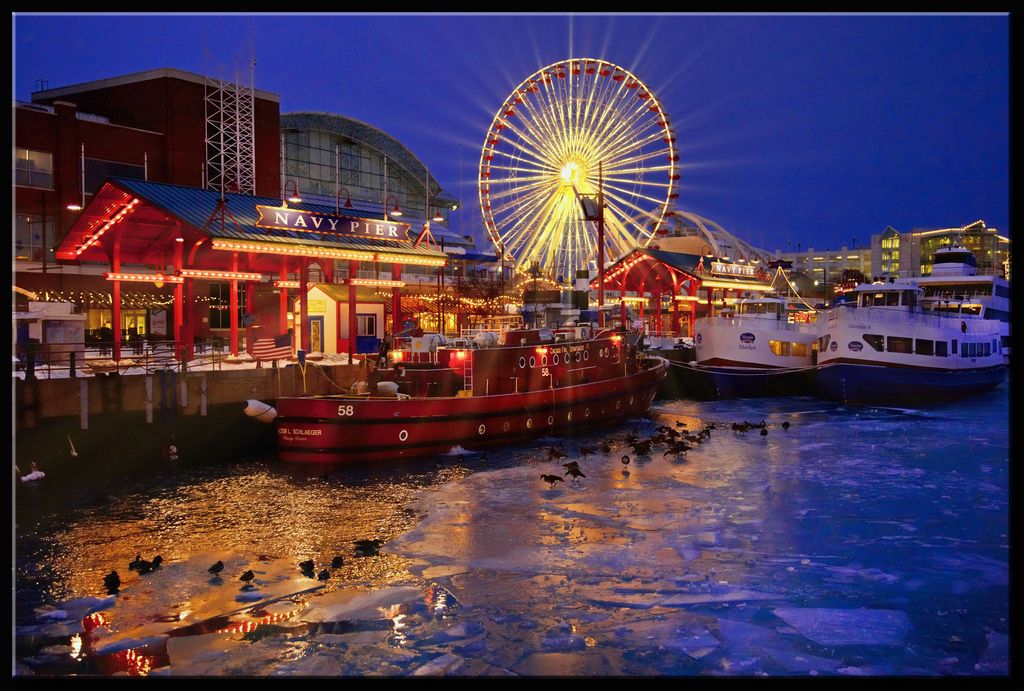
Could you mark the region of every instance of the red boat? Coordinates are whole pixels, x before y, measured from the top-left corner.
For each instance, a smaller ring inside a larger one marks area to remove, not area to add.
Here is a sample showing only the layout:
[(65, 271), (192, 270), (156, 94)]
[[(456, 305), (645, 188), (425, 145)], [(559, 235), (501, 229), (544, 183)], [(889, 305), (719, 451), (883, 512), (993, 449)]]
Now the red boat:
[(352, 389), (363, 393), (278, 399), (276, 424), (279, 457), (286, 461), (330, 463), (405, 458), (447, 452), (457, 446), (469, 449), (512, 442), (546, 434), (570, 432), (644, 414), (667, 371), (667, 360), (646, 356), (637, 349), (639, 334), (577, 326), (564, 329), (517, 329), (500, 332), (484, 331), (446, 346), (436, 334), (407, 339), (402, 348), (391, 352), (392, 368), (373, 371), (364, 382), (357, 382)]

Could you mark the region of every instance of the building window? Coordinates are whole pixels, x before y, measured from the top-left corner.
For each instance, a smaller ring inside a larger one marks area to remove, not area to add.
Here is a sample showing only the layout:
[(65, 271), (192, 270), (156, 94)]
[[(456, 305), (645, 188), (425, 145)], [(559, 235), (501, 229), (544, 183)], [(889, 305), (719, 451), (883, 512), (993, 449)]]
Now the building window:
[(42, 262), (44, 258), (44, 253), (48, 250), (47, 241), (53, 242), (54, 234), (54, 224), (53, 219), (47, 219), (42, 216), (15, 214), (13, 223), (14, 227), (14, 259), (20, 261)]
[(357, 336), (377, 336), (376, 321), (376, 315), (372, 314), (357, 314)]
[[(209, 323), (211, 329), (227, 329), (231, 328), (230, 303), (230, 283), (210, 283), (210, 314)], [(242, 316), (246, 312), (245, 302), (245, 291), (243, 282), (239, 282), (238, 289), (239, 324), (241, 328)]]
[(53, 160), (52, 153), (17, 147), (15, 151), (15, 185), (20, 186), (53, 189)]
[(117, 177), (143, 180), (146, 176), (145, 166), (90, 158), (85, 158), (85, 190), (88, 195), (94, 194), (102, 185), (108, 177)]

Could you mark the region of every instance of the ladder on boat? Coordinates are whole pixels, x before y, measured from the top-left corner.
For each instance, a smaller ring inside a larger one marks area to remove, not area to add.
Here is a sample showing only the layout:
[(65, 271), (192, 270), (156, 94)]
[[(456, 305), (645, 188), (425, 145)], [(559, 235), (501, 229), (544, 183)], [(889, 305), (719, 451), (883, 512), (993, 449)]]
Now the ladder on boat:
[(473, 368), (474, 360), (473, 355), (473, 351), (471, 348), (466, 350), (466, 356), (463, 362), (463, 367), (464, 383), (463, 388), (471, 392), (473, 391)]

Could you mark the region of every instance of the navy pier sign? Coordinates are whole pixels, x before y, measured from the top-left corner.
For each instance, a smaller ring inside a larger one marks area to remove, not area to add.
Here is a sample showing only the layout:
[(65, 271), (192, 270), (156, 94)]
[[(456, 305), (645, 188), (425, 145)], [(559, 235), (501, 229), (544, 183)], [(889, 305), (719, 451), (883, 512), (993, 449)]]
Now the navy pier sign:
[(259, 217), (255, 223), (256, 227), (296, 231), (403, 241), (408, 241), (409, 224), (380, 219), (357, 218), (288, 208), (256, 205)]

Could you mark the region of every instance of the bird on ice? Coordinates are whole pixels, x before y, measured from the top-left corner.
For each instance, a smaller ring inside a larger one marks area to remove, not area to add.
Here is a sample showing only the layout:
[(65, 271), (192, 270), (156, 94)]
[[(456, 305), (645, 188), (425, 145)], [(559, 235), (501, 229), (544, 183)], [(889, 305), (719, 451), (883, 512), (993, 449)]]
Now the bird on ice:
[(217, 561), (215, 564), (209, 567), (208, 572), (216, 575), (220, 573), (224, 569), (224, 565), (222, 561)]
[(561, 476), (553, 475), (542, 474), (541, 477), (542, 480), (549, 483), (552, 489), (554, 487), (555, 483), (563, 481)]

